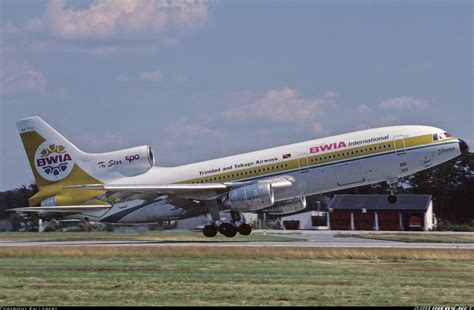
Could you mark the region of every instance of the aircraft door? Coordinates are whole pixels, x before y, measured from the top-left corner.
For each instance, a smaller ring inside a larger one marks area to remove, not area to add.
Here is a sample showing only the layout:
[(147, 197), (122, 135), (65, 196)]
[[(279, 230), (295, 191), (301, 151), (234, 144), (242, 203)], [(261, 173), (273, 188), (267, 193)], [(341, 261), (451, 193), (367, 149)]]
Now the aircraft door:
[(408, 171), (407, 160), (406, 151), (405, 136), (401, 135), (397, 135), (399, 136), (394, 136), (392, 143), (393, 143), (395, 151), (396, 162), (400, 172), (404, 172)]
[(399, 136), (394, 136), (393, 141), (395, 150), (397, 155), (401, 155), (406, 154), (406, 149), (405, 140), (403, 135), (397, 135)]
[(300, 173), (305, 173), (309, 172), (309, 165), (308, 158), (308, 154), (304, 153), (301, 153), (297, 154), (298, 165)]

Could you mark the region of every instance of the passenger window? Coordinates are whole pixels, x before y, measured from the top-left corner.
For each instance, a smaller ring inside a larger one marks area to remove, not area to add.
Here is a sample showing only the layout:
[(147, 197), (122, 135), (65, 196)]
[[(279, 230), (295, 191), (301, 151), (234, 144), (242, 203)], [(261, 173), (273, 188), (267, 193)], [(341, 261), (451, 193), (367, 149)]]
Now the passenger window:
[(433, 140), (436, 141), (438, 140), (438, 135), (437, 134), (433, 134)]

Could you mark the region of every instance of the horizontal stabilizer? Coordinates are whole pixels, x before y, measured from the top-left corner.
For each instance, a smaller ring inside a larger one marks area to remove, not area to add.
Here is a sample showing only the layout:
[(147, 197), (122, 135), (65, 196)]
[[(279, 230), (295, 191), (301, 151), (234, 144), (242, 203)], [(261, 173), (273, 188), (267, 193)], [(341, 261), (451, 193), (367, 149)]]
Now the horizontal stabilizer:
[(25, 212), (34, 212), (38, 213), (53, 212), (63, 212), (65, 213), (70, 212), (74, 213), (91, 212), (101, 211), (109, 209), (112, 206), (108, 205), (74, 205), (70, 206), (55, 206), (33, 207), (20, 208), (10, 209), (6, 211)]

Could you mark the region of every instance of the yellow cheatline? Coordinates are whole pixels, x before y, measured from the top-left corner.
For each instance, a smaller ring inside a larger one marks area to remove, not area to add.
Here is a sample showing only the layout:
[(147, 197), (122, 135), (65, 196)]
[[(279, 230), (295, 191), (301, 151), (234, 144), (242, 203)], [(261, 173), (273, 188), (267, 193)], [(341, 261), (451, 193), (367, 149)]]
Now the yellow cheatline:
[[(56, 195), (56, 205), (77, 205), (89, 200), (106, 192), (102, 190), (78, 190), (64, 189), (64, 187), (83, 184), (103, 184), (102, 182), (92, 177), (75, 164), (70, 174), (65, 179), (51, 184), (39, 187), (39, 192), (29, 199), (29, 206), (34, 206), (39, 204), (42, 200)], [(103, 204), (103, 202), (95, 200), (89, 204)]]
[[(288, 171), (300, 168), (315, 166), (329, 163), (344, 159), (350, 159), (362, 156), (377, 154), (394, 150), (396, 145), (397, 149), (402, 147), (409, 148), (430, 144), (434, 142), (431, 134), (405, 138), (403, 143), (401, 138), (395, 141), (395, 146), (393, 140), (372, 144), (360, 147), (356, 147), (328, 153), (313, 155), (308, 155), (307, 160), (298, 162), (298, 159), (295, 159), (283, 162), (270, 164), (263, 166), (238, 170), (231, 172), (223, 173), (205, 177), (192, 179), (179, 182), (180, 183), (210, 183), (232, 181), (257, 177), (266, 175), (271, 173)], [(440, 141), (444, 142), (456, 140), (454, 137)]]

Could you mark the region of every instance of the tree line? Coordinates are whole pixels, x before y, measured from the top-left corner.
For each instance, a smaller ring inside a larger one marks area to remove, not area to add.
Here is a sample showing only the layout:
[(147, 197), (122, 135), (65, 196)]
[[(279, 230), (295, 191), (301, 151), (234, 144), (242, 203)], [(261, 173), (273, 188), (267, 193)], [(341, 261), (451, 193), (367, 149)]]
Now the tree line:
[[(397, 194), (427, 194), (432, 195), (433, 203), (433, 210), (437, 217), (443, 220), (458, 223), (467, 223), (474, 219), (474, 153), (465, 153), (453, 160), (409, 176), (400, 180)], [(341, 194), (385, 194), (389, 193), (389, 186), (385, 183), (378, 183), (373, 185), (369, 185), (331, 193), (328, 195)]]

